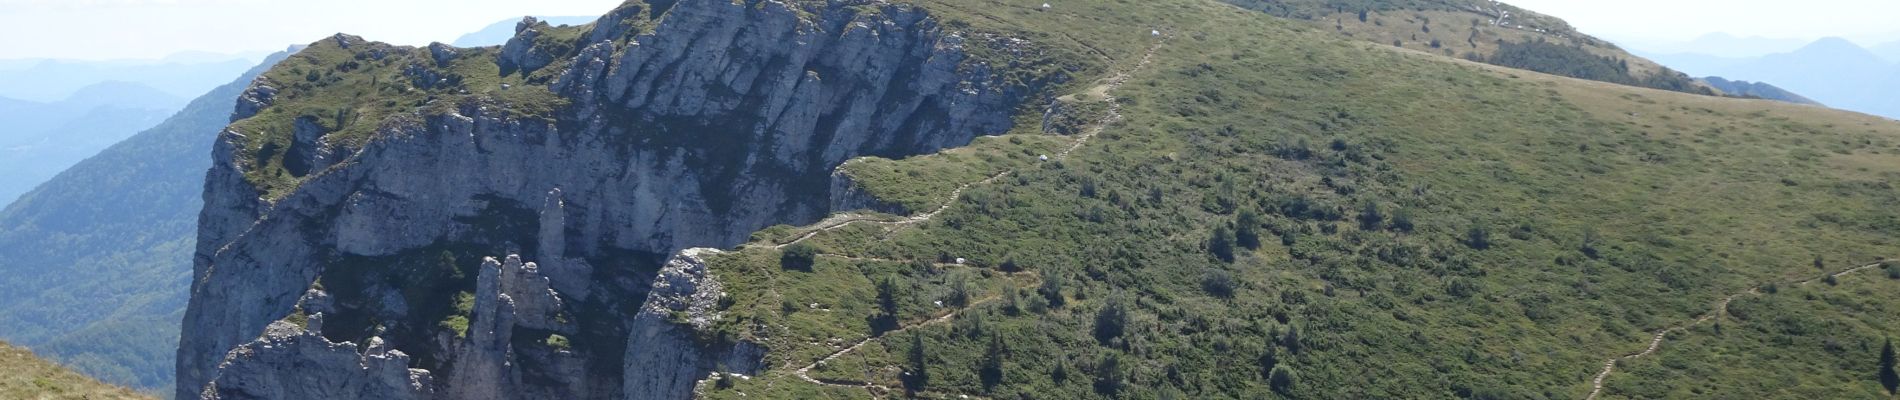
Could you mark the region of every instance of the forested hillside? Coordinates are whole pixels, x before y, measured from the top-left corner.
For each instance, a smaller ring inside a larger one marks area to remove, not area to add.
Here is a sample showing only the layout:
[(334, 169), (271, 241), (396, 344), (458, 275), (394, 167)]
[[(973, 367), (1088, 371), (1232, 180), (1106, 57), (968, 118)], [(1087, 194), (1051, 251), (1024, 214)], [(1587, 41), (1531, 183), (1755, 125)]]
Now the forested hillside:
[[(65, 170), (0, 211), (0, 276), (0, 336), (106, 382), (156, 391), (169, 386), (180, 317), (185, 304), (198, 210), (203, 206), (199, 186), (208, 167), (212, 138), (228, 123), (238, 94), (263, 67), (259, 68), (195, 100), (171, 118)], [(281, 54), (271, 57), (265, 67), (282, 58)]]

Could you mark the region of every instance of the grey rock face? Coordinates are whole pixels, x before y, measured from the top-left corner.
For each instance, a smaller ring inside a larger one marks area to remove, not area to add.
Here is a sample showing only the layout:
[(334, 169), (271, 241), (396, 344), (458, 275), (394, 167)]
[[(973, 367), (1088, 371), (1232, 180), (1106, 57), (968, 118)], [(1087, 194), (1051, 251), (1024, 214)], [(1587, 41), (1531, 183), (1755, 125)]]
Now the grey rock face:
[[(472, 99), (436, 111), (387, 119), (369, 144), (312, 158), (310, 176), (281, 200), (265, 201), (232, 159), (246, 131), (222, 133), (207, 183), (192, 298), (178, 355), (180, 398), (227, 392), (226, 369), (285, 364), (266, 351), (235, 364), (220, 362), (290, 313), (313, 284), (339, 285), (378, 271), (414, 267), (417, 254), (514, 255), (484, 264), (465, 280), (405, 281), (396, 273), (332, 292), (331, 328), (301, 340), (364, 341), (364, 328), (339, 325), (340, 321), (379, 321), (374, 338), (414, 355), (406, 366), (434, 371), (429, 390), (455, 398), (682, 398), (718, 364), (737, 371), (757, 371), (763, 349), (746, 343), (701, 343), (695, 324), (671, 321), (672, 310), (711, 319), (704, 302), (719, 291), (693, 250), (660, 266), (661, 257), (687, 248), (732, 246), (767, 225), (811, 223), (840, 207), (859, 207), (861, 200), (836, 199), (832, 170), (853, 156), (910, 156), (966, 144), (976, 136), (1006, 131), (1019, 104), (1038, 88), (1006, 83), (987, 64), (967, 58), (963, 33), (946, 31), (919, 8), (858, 1), (806, 3), (693, 1), (630, 3), (606, 18), (557, 64), (540, 62), (535, 21), (526, 21), (495, 62), (520, 69), (563, 68), (548, 88), (570, 101), (554, 120), (518, 117), (496, 102)], [(461, 291), (474, 296), (464, 337), (439, 326), (430, 311)], [(648, 17), (662, 18), (651, 33), (639, 34), (626, 23)], [(313, 363), (298, 373), (366, 373)], [(260, 95), (256, 108), (269, 107), (269, 95)]]
[(638, 400), (690, 398), (697, 381), (707, 376), (707, 372), (722, 368), (724, 372), (752, 375), (762, 368), (763, 349), (748, 343), (706, 343), (695, 335), (721, 318), (717, 303), (726, 295), (722, 286), (710, 273), (702, 257), (720, 253), (713, 249), (696, 248), (682, 251), (669, 260), (661, 271), (639, 313), (634, 316), (625, 358), (625, 398)]
[(312, 399), (430, 399), (433, 394), (429, 371), (406, 368), (410, 358), (401, 351), (387, 348), (378, 340), (372, 340), (367, 349), (352, 343), (334, 343), (315, 333), (322, 321), (319, 315), (312, 315), (310, 331), (283, 321), (272, 323), (262, 336), (231, 351), (220, 367), (214, 382), (201, 393), (201, 398), (225, 400), (256, 399), (287, 400)]
[(430, 51), (431, 57), (438, 65), (445, 65), (449, 63), (459, 56), (459, 49), (439, 42), (435, 42), (428, 45), (428, 50)]
[(522, 19), (516, 26), (516, 35), (503, 45), (501, 55), (497, 63), (500, 67), (503, 75), (511, 74), (517, 71), (531, 72), (547, 66), (555, 61), (555, 56), (546, 49), (540, 48), (536, 42), (543, 33), (537, 27), (542, 27), (542, 23), (537, 19), (530, 16)]
[(232, 117), (232, 121), (240, 120), (254, 116), (263, 109), (270, 106), (274, 101), (277, 90), (271, 86), (269, 80), (259, 76), (239, 98)]
[(840, 167), (832, 173), (830, 181), (831, 210), (869, 210), (901, 215), (909, 214), (909, 210), (901, 205), (881, 201), (864, 190)]

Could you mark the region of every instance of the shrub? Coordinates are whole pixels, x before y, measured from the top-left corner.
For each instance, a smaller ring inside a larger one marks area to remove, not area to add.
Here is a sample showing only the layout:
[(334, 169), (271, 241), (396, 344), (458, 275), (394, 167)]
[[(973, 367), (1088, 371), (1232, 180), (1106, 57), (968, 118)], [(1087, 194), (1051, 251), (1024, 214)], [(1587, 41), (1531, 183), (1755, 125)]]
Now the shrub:
[(1009, 273), (1021, 272), (1023, 269), (1014, 257), (1004, 259), (1006, 260), (1002, 263), (997, 266), (1001, 271)]
[(715, 382), (715, 388), (722, 390), (733, 388), (736, 384), (733, 376), (721, 373)]
[(1896, 389), (1900, 389), (1900, 373), (1896, 373), (1896, 354), (1891, 339), (1887, 339), (1881, 350), (1879, 361), (1877, 365), (1877, 375), (1882, 385), (1887, 389), (1890, 394), (1897, 393)]
[(1479, 250), (1483, 250), (1488, 249), (1491, 245), (1490, 233), (1487, 228), (1479, 224), (1474, 224), (1466, 231), (1465, 243), (1468, 247)]
[(1258, 363), (1262, 376), (1271, 378), (1271, 373), (1279, 366), (1279, 359), (1277, 346), (1270, 341), (1265, 347), (1265, 350), (1259, 358)]
[(1024, 308), (1022, 302), (1021, 289), (1013, 286), (1005, 290), (1005, 299), (1003, 310), (1005, 314), (1013, 316), (1018, 315), (1022, 312)]
[(1215, 270), (1209, 272), (1203, 279), (1201, 285), (1203, 290), (1210, 295), (1221, 298), (1231, 298), (1234, 296), (1237, 284), (1231, 273), (1223, 270)]
[(1469, 298), (1479, 293), (1482, 288), (1478, 283), (1469, 278), (1460, 277), (1456, 277), (1449, 280), (1447, 284), (1447, 294), (1460, 298)]
[(1412, 232), (1415, 228), (1412, 215), (1410, 211), (1404, 208), (1400, 208), (1394, 211), (1389, 227), (1394, 230), (1402, 232)]
[(1298, 328), (1290, 326), (1280, 340), (1280, 344), (1286, 348), (1291, 354), (1298, 355), (1303, 349), (1303, 343)]
[(960, 307), (967, 306), (971, 298), (967, 280), (962, 278), (955, 278), (952, 282), (949, 303), (955, 306)]
[(1369, 231), (1381, 229), (1384, 224), (1384, 216), (1375, 202), (1367, 202), (1364, 206), (1359, 216), (1361, 230)]
[(1095, 319), (1094, 335), (1097, 340), (1105, 345), (1111, 344), (1114, 340), (1122, 337), (1125, 332), (1129, 317), (1126, 307), (1119, 298), (1111, 298), (1107, 303), (1098, 313)]
[(929, 377), (927, 368), (928, 356), (924, 341), (920, 333), (912, 333), (912, 346), (908, 353), (908, 362), (903, 371), (904, 375), (902, 380), (907, 390), (913, 394), (922, 390), (928, 385)]
[(817, 249), (811, 245), (802, 242), (786, 247), (783, 252), (780, 260), (782, 268), (787, 269), (805, 271), (811, 271), (814, 266), (817, 253)]
[(468, 318), (460, 315), (451, 315), (437, 325), (454, 333), (457, 338), (465, 338), (467, 334), (467, 330), (469, 326), (469, 322)]
[(1290, 396), (1297, 382), (1297, 376), (1291, 368), (1283, 365), (1274, 368), (1270, 374), (1269, 380), (1271, 389), (1283, 395)]
[(1101, 394), (1112, 397), (1121, 391), (1123, 384), (1123, 373), (1121, 365), (1120, 356), (1114, 353), (1107, 353), (1097, 366), (1096, 373), (1095, 390)]
[(1003, 380), (1003, 359), (1008, 350), (1000, 334), (992, 334), (979, 368), (978, 374), (985, 391), (990, 393)]
[(1259, 230), (1261, 223), (1259, 216), (1257, 213), (1249, 209), (1240, 211), (1236, 221), (1235, 237), (1238, 245), (1251, 250), (1255, 250), (1259, 249), (1261, 245)]
[(1037, 290), (1049, 307), (1060, 308), (1067, 302), (1062, 293), (1064, 282), (1061, 274), (1052, 273), (1043, 277), (1042, 286)]
[(1222, 261), (1230, 263), (1235, 261), (1235, 257), (1233, 247), (1236, 240), (1231, 231), (1224, 227), (1215, 228), (1213, 235), (1208, 242), (1208, 249), (1211, 254)]

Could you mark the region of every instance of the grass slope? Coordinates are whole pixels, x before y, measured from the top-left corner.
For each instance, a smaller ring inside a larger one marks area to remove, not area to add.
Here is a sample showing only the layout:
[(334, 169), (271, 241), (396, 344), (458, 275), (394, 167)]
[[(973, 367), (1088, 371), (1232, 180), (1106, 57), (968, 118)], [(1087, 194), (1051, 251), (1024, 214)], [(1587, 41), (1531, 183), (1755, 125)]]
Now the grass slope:
[(1582, 33), (1561, 19), (1491, 0), (1223, 0), (1231, 4), (1313, 24), (1343, 36), (1399, 47), (1565, 76), (1692, 93), (1711, 94), (1707, 85), (1657, 63), (1629, 53), (1612, 43)]
[[(1649, 358), (1632, 361), (1606, 386), (1605, 398), (1883, 398), (1891, 396), (1876, 377), (1883, 344), (1900, 328), (1900, 297), (1895, 290), (1900, 274), (1900, 262), (1841, 275), (1832, 280), (1818, 279), (1800, 283), (1786, 283), (1738, 296), (1716, 319), (1670, 335), (1667, 349)], [(1759, 365), (1763, 368), (1732, 368), (1737, 365)]]
[(152, 398), (126, 389), (105, 384), (47, 361), (35, 357), (31, 351), (0, 342), (0, 398), (15, 399), (147, 399)]
[[(1068, 398), (1582, 398), (1606, 359), (1643, 350), (1652, 332), (1704, 315), (1717, 300), (1755, 285), (1812, 275), (1816, 255), (1840, 265), (1890, 257), (1896, 249), (1900, 126), (1874, 117), (1763, 101), (1716, 98), (1550, 76), (1337, 38), (1332, 32), (1206, 0), (1111, 0), (1039, 9), (994, 0), (916, 0), (944, 18), (1103, 56), (1095, 70), (1130, 70), (1148, 48), (1155, 60), (1111, 92), (1122, 116), (1065, 160), (1036, 161), (1072, 141), (1029, 128), (940, 155), (853, 163), (844, 168), (873, 193), (922, 215), (966, 183), (946, 210), (915, 223), (859, 223), (823, 231), (804, 241), (821, 254), (811, 270), (781, 268), (778, 245), (802, 229), (779, 227), (760, 235), (761, 242), (711, 260), (735, 298), (719, 334), (752, 338), (771, 347), (768, 372), (701, 388), (707, 397), (856, 397), (908, 388), (925, 397)], [(1230, 262), (1209, 249), (1222, 231), (1258, 235), (1258, 249), (1238, 245)], [(1865, 395), (1860, 383), (1823, 391), (1766, 393), (1770, 397)], [(1082, 101), (1110, 99), (1086, 93), (1102, 83), (1082, 80), (1068, 89)], [(1725, 365), (1738, 381), (1775, 365)], [(1775, 357), (1810, 358), (1800, 350), (1767, 348)]]

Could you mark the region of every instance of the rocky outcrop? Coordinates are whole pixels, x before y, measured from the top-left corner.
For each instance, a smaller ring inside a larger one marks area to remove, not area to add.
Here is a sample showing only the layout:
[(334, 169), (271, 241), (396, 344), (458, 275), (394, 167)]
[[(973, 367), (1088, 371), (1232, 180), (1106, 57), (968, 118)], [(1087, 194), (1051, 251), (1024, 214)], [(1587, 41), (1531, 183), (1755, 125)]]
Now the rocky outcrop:
[[(696, 258), (688, 251), (661, 268), (662, 257), (686, 248), (732, 246), (767, 225), (809, 223), (852, 202), (833, 199), (832, 170), (850, 158), (868, 155), (902, 157), (966, 144), (976, 136), (1004, 132), (1038, 80), (1004, 79), (998, 66), (970, 58), (965, 46), (987, 46), (992, 53), (1030, 51), (1023, 42), (948, 30), (916, 7), (865, 1), (706, 1), (630, 2), (579, 37), (596, 40), (562, 46), (535, 21), (523, 21), (518, 37), (498, 52), (415, 50), (426, 57), (461, 60), (483, 53), (505, 68), (555, 71), (546, 89), (565, 101), (550, 115), (523, 115), (519, 104), (477, 95), (441, 99), (420, 111), (383, 120), (373, 139), (359, 148), (319, 155), (294, 189), (271, 201), (245, 176), (248, 166), (236, 157), (246, 136), (269, 133), (226, 129), (207, 183), (194, 285), (178, 358), (180, 397), (223, 391), (222, 369), (278, 363), (267, 359), (223, 365), (219, 361), (294, 311), (301, 295), (314, 286), (326, 286), (336, 305), (321, 338), (340, 344), (377, 339), (412, 356), (408, 366), (433, 371), (432, 391), (458, 398), (679, 398), (714, 366), (756, 370), (761, 349), (747, 344), (698, 342), (696, 329), (648, 312), (654, 305), (680, 310), (675, 303), (717, 292), (704, 270), (672, 266)], [(474, 298), (466, 316), (448, 308), (460, 292)], [(512, 255), (471, 271), (464, 261), (496, 254)], [(258, 101), (239, 109), (271, 107), (270, 96), (256, 90)], [(325, 143), (321, 133), (297, 138), (298, 142)], [(336, 46), (361, 44), (338, 38)]]
[(564, 327), (561, 299), (548, 285), (548, 280), (540, 275), (535, 264), (521, 262), (518, 256), (508, 256), (504, 262), (488, 257), (478, 269), (471, 323), (464, 333), (467, 340), (460, 342), (457, 354), (460, 361), (447, 377), (447, 384), (444, 389), (451, 398), (476, 400), (505, 398), (503, 394), (517, 392), (522, 383), (512, 378), (511, 369), (515, 353), (513, 336), (516, 326), (544, 330), (559, 330)]
[(717, 254), (718, 250), (698, 248), (683, 251), (667, 262), (655, 281), (647, 299), (633, 319), (625, 360), (624, 399), (636, 400), (689, 398), (696, 383), (715, 370), (751, 375), (761, 369), (762, 349), (755, 345), (706, 337), (705, 331), (721, 318), (719, 303), (726, 294), (721, 285), (710, 273), (703, 257)]
[(538, 46), (537, 40), (541, 38), (542, 32), (539, 28), (547, 27), (534, 17), (526, 17), (516, 24), (515, 36), (503, 45), (497, 64), (504, 76), (518, 71), (531, 72), (547, 66), (555, 61), (555, 55), (550, 53), (547, 49)]
[(374, 337), (365, 348), (353, 343), (334, 343), (315, 333), (321, 329), (322, 313), (309, 316), (309, 330), (284, 320), (272, 323), (262, 336), (231, 351), (219, 368), (217, 378), (201, 394), (201, 398), (225, 400), (260, 399), (430, 399), (433, 387), (429, 371), (407, 368), (410, 358), (401, 351), (388, 348), (382, 340)]
[(900, 204), (884, 201), (864, 190), (844, 168), (839, 168), (831, 174), (829, 185), (832, 210), (869, 210), (899, 215), (909, 214), (910, 210)]

